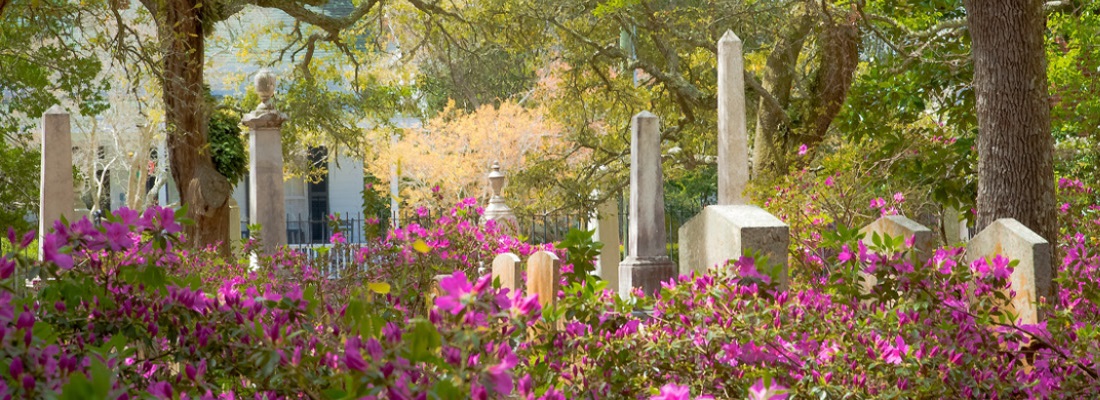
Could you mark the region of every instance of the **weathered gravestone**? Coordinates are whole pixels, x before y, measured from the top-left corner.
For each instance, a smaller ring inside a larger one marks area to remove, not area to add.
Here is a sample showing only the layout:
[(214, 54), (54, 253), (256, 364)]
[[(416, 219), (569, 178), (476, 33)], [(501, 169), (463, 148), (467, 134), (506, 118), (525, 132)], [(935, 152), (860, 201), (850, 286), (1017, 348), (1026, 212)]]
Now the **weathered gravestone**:
[[(901, 249), (910, 251), (917, 257), (915, 267), (922, 267), (932, 254), (934, 243), (933, 232), (928, 228), (906, 217), (898, 215), (890, 215), (882, 217), (859, 230), (866, 236), (861, 240), (864, 244), (870, 246), (873, 242), (875, 234), (883, 238), (887, 236), (891, 238), (905, 238)], [(862, 284), (864, 292), (870, 292), (878, 283), (877, 277), (860, 271), (860, 276), (864, 278)]]
[(545, 251), (538, 251), (530, 256), (527, 263), (527, 276), (526, 291), (527, 295), (537, 295), (540, 305), (544, 307), (550, 304), (556, 303), (557, 298), (557, 294), (560, 289), (561, 274), (560, 270), (561, 266), (561, 262), (559, 258), (552, 253)]
[(617, 202), (613, 199), (602, 203), (597, 209), (597, 220), (596, 233), (597, 239), (602, 245), (595, 273), (603, 280), (607, 282), (607, 287), (616, 292), (619, 288), (619, 266), (621, 262), (620, 251), (619, 220)]
[(744, 89), (744, 72), (741, 40), (729, 30), (718, 42), (718, 110), (719, 118), (718, 141), (718, 205), (709, 206), (679, 229), (680, 273), (705, 272), (709, 267), (724, 266), (728, 260), (736, 260), (752, 250), (768, 256), (768, 265), (757, 265), (760, 272), (768, 272), (781, 289), (787, 289), (787, 248), (789, 244), (789, 227), (780, 220), (763, 209), (750, 205), (744, 191), (750, 175), (748, 154)]
[(508, 288), (512, 293), (524, 287), (522, 277), (524, 271), (519, 257), (512, 253), (504, 253), (496, 256), (492, 262), (492, 278), (495, 280), (499, 279), (502, 288)]
[(1052, 273), (1051, 256), (1052, 248), (1050, 243), (1015, 219), (1007, 218), (995, 221), (975, 236), (967, 245), (966, 257), (968, 262), (972, 262), (976, 259), (1000, 255), (1011, 260), (1020, 260), (1009, 277), (1012, 289), (1016, 292), (1011, 301), (1011, 309), (1017, 317), (1017, 322), (1023, 324), (1038, 324), (1040, 317), (1037, 310), (1037, 302), (1040, 297), (1049, 297), (1052, 293)]
[[(931, 256), (934, 249), (935, 239), (932, 231), (923, 225), (901, 215), (887, 215), (879, 218), (859, 231), (865, 234), (863, 243), (870, 245), (876, 232), (880, 237), (888, 235), (893, 238), (902, 237), (906, 239), (906, 244), (903, 245), (904, 249), (912, 251), (916, 255), (917, 267), (922, 266)], [(912, 240), (912, 247), (908, 244)]]
[(789, 244), (789, 227), (773, 215), (762, 209), (749, 205), (717, 205), (707, 207), (681, 227), (679, 243), (680, 254), (679, 261), (681, 274), (705, 273), (707, 269), (717, 266), (722, 267), (730, 260), (736, 261), (751, 250), (767, 256), (767, 265), (756, 264), (760, 272), (769, 274), (782, 291), (787, 289), (788, 266), (787, 251)]
[(628, 244), (627, 258), (619, 264), (619, 294), (626, 294), (638, 287), (649, 296), (660, 291), (661, 284), (676, 277), (676, 266), (667, 256), (665, 229), (663, 178), (661, 162), (661, 141), (658, 117), (645, 110), (633, 117), (632, 125)]
[[(53, 227), (54, 222), (64, 217), (71, 222), (75, 214), (74, 209), (72, 144), (70, 115), (57, 105), (44, 112), (42, 119), (43, 128), (41, 140), (40, 181), (40, 205), (38, 233), (40, 250), (43, 243), (42, 237)], [(43, 252), (39, 250), (39, 257), (42, 258)]]

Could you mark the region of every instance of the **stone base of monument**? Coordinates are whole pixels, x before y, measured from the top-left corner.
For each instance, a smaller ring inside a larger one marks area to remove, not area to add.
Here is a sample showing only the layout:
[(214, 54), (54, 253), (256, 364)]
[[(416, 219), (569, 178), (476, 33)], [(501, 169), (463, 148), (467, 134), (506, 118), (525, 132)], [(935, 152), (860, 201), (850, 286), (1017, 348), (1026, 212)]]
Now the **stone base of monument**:
[(789, 243), (789, 227), (775, 216), (758, 207), (749, 205), (714, 205), (705, 207), (702, 212), (691, 219), (679, 229), (679, 270), (680, 274), (704, 273), (711, 267), (726, 265), (727, 261), (736, 260), (750, 251), (766, 255), (768, 266), (757, 266), (762, 273), (771, 271), (771, 275), (779, 284), (780, 289), (787, 290), (788, 262), (787, 254)]
[(660, 291), (662, 282), (667, 282), (677, 277), (677, 265), (666, 256), (636, 258), (628, 255), (619, 265), (619, 292), (620, 296), (628, 295), (635, 288), (641, 288), (646, 295), (651, 295)]

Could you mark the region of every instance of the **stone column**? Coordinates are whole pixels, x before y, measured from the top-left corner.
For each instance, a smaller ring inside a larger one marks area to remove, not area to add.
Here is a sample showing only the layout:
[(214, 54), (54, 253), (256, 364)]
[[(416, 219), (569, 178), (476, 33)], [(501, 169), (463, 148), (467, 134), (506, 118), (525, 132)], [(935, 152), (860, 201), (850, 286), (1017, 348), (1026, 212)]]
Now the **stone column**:
[(718, 42), (718, 205), (739, 205), (748, 204), (747, 198), (743, 193), (749, 178), (748, 146), (744, 89), (744, 72), (742, 50), (742, 41), (731, 31), (727, 31)]
[(240, 226), (241, 222), (239, 205), (234, 198), (230, 197), (228, 201), (229, 203), (228, 224), (230, 245), (234, 251), (238, 250), (240, 246), (241, 234), (241, 230)]
[[(42, 119), (43, 128), (41, 140), (40, 185), (39, 237), (40, 249), (43, 236), (52, 228), (54, 222), (64, 217), (71, 221), (74, 215), (74, 196), (71, 125), (70, 115), (59, 106), (54, 106), (44, 113)], [(39, 257), (43, 256), (40, 250)]]
[(249, 207), (250, 223), (262, 225), (261, 237), (264, 253), (272, 255), (278, 247), (287, 244), (286, 229), (285, 197), (283, 173), (283, 161), (281, 141), (281, 126), (286, 120), (286, 116), (275, 109), (272, 99), (275, 87), (275, 76), (267, 70), (261, 70), (255, 77), (256, 90), (263, 101), (256, 110), (246, 115), (241, 122), (250, 128), (249, 143), (250, 156), (249, 181), (250, 202)]
[(667, 257), (663, 189), (663, 178), (661, 162), (661, 144), (659, 118), (646, 110), (633, 117), (632, 126), (628, 245), (628, 257), (619, 265), (619, 293), (628, 293), (635, 288), (641, 288), (648, 296), (660, 291), (661, 283), (676, 277), (677, 273), (676, 265)]
[(596, 232), (597, 240), (603, 244), (599, 257), (596, 274), (602, 279), (608, 283), (608, 288), (615, 291), (619, 290), (619, 266), (621, 261), (619, 249), (620, 245), (618, 206), (616, 199), (612, 198), (597, 207), (597, 217)]
[(485, 221), (494, 220), (500, 225), (500, 227), (510, 234), (515, 234), (514, 229), (517, 222), (515, 214), (506, 203), (502, 195), (502, 191), (505, 181), (505, 176), (500, 170), (499, 162), (494, 161), (492, 165), (492, 169), (488, 176), (492, 193), (489, 203), (484, 211), (484, 217)]

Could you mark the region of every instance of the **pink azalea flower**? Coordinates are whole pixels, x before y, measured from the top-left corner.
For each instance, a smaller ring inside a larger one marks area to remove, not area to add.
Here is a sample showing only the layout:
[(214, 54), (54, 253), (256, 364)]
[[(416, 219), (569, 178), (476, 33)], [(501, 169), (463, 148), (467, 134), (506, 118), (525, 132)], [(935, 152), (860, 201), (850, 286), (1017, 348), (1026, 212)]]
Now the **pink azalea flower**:
[(882, 353), (885, 362), (891, 364), (899, 365), (903, 362), (903, 357), (907, 354), (909, 347), (901, 336), (899, 334), (895, 339), (895, 343), (893, 345), (886, 343), (883, 349), (879, 349)]
[(1012, 269), (1009, 265), (1010, 261), (1006, 258), (999, 254), (994, 257), (993, 262), (991, 273), (995, 278), (1000, 279), (1008, 279), (1011, 275)]
[(365, 372), (367, 368), (367, 364), (363, 358), (360, 349), (361, 343), (358, 336), (351, 336), (345, 344), (345, 353), (343, 360), (346, 367), (350, 370)]
[(346, 244), (347, 242), (342, 232), (335, 232), (330, 238), (330, 243), (335, 244)]
[(668, 383), (661, 387), (659, 394), (650, 398), (652, 400), (691, 400), (690, 391), (689, 387), (677, 385), (673, 383)]
[(131, 247), (134, 243), (134, 239), (130, 237), (130, 231), (127, 225), (120, 223), (105, 222), (103, 225), (105, 229), (105, 234), (108, 246), (114, 251), (117, 251)]
[(56, 233), (48, 234), (43, 238), (42, 253), (43, 251), (43, 261), (55, 263), (59, 267), (63, 269), (68, 270), (73, 268), (73, 258), (69, 255), (61, 252), (61, 248), (66, 242), (62, 236)]
[(435, 305), (439, 308), (448, 311), (453, 315), (457, 315), (465, 308), (464, 299), (473, 292), (473, 288), (462, 271), (455, 271), (453, 274), (442, 279), (439, 284), (441, 289), (445, 294), (440, 296), (435, 299)]
[(767, 382), (763, 379), (759, 379), (756, 384), (750, 387), (748, 399), (753, 400), (786, 400), (789, 396), (785, 387), (774, 382)]
[(9, 278), (13, 273), (16, 265), (14, 261), (9, 259), (6, 257), (0, 257), (0, 280), (4, 280)]
[(808, 148), (806, 144), (802, 144), (799, 148), (798, 153), (800, 156), (804, 155), (808, 152)]

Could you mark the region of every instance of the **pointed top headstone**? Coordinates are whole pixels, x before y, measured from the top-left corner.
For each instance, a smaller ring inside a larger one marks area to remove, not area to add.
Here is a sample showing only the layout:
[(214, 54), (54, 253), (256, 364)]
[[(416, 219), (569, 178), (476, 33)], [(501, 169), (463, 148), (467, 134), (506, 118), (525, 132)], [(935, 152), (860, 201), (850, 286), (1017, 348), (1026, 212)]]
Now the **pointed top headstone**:
[(635, 115), (634, 118), (637, 119), (654, 119), (658, 118), (656, 115), (646, 110), (643, 110)]
[(68, 113), (64, 108), (59, 105), (55, 105), (51, 107), (43, 114), (68, 114)]
[(725, 42), (729, 42), (733, 41), (737, 42), (741, 42), (741, 39), (731, 30), (727, 30), (720, 39), (719, 43)]

